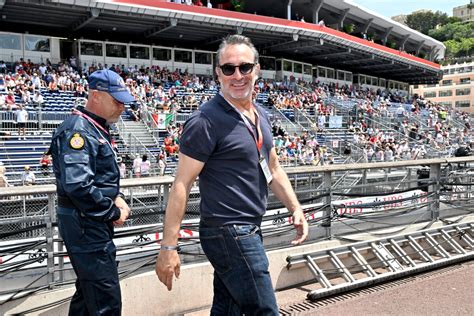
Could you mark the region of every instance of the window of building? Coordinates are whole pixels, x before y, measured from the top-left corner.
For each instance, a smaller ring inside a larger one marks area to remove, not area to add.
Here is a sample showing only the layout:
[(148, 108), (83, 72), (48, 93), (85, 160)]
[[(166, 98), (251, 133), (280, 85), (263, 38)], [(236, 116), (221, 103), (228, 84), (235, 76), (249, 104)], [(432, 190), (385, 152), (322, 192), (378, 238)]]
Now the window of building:
[(312, 67), (313, 66), (306, 64), (303, 65), (303, 70), (305, 75), (312, 75)]
[(444, 69), (443, 72), (444, 76), (445, 75), (449, 74), (449, 69)]
[(456, 96), (470, 95), (471, 89), (469, 88), (466, 88), (462, 89), (456, 89)]
[(456, 101), (455, 106), (456, 107), (470, 107), (470, 101), (468, 100), (462, 100), (460, 101)]
[(276, 70), (278, 71), (282, 71), (282, 68), (283, 60), (278, 60), (276, 63)]
[(434, 91), (430, 92), (424, 92), (423, 96), (425, 97), (423, 98), (432, 98), (436, 97), (436, 92)]
[(90, 42), (85, 42), (81, 41), (80, 47), (80, 51), (82, 55), (93, 56), (103, 56), (103, 47), (102, 43)]
[(274, 70), (276, 69), (275, 62), (275, 58), (271, 57), (260, 56), (259, 60), (260, 66), (262, 70)]
[(149, 47), (137, 46), (130, 46), (130, 58), (133, 59), (149, 59)]
[(318, 77), (326, 77), (326, 69), (319, 67), (318, 70)]
[(302, 72), (303, 65), (300, 63), (294, 63), (294, 72), (297, 73), (301, 74)]
[(371, 80), (371, 85), (376, 86), (377, 86), (378, 82), (378, 79), (374, 77), (372, 77)]
[(106, 57), (126, 58), (127, 56), (127, 49), (126, 45), (116, 44), (106, 44)]
[(439, 92), (439, 97), (445, 97), (452, 96), (453, 93), (452, 90), (442, 90), (440, 91)]
[(337, 71), (337, 79), (339, 80), (343, 80), (345, 79), (344, 72), (341, 71)]
[(50, 52), (50, 39), (46, 37), (32, 36), (25, 36), (25, 50), (30, 51), (46, 52)]
[(359, 82), (359, 75), (357, 74), (353, 76), (353, 82), (354, 84), (358, 84)]
[(211, 65), (212, 63), (211, 57), (212, 57), (211, 53), (203, 52), (195, 52), (195, 63), (198, 64), (202, 64)]
[(291, 71), (293, 71), (292, 66), (292, 62), (287, 60), (283, 60), (283, 71), (293, 72)]
[(450, 70), (449, 68), (449, 74), (454, 74), (455, 72), (455, 68), (451, 68)]
[(460, 78), (460, 83), (458, 84), (470, 84), (471, 81), (469, 77), (465, 78)]
[(450, 107), (448, 108), (452, 107), (452, 102), (450, 101), (444, 101), (442, 102), (438, 102), (438, 104), (444, 107)]
[(156, 60), (165, 61), (169, 61), (172, 59), (171, 54), (171, 49), (161, 48), (153, 48), (153, 59)]
[(327, 78), (332, 79), (336, 78), (335, 77), (335, 73), (334, 69), (327, 69)]
[(441, 85), (446, 86), (452, 85), (452, 80), (443, 80)]
[(353, 78), (353, 77), (352, 73), (346, 73), (345, 76), (345, 80), (349, 82), (352, 82)]
[(191, 63), (192, 63), (192, 52), (190, 51), (179, 50), (175, 50), (174, 54), (174, 58), (176, 62)]
[(432, 87), (436, 87), (436, 84), (427, 84), (426, 87), (428, 88)]
[(413, 87), (414, 89), (418, 89), (419, 87), (419, 85), (414, 85)]
[(466, 70), (467, 73), (472, 72), (473, 68), (473, 66), (468, 66)]
[(0, 49), (2, 49), (21, 50), (21, 35), (11, 34), (1, 34), (0, 32)]

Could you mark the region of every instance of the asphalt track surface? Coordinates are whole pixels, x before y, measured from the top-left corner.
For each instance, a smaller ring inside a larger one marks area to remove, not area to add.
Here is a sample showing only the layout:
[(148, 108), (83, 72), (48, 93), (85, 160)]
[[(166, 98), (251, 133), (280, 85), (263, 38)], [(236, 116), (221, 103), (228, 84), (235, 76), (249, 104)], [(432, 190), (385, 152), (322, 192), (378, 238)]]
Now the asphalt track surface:
[(311, 303), (305, 299), (306, 295), (311, 289), (311, 285), (296, 288), (276, 293), (282, 315), (342, 315), (346, 316), (389, 315), (405, 316), (432, 315), (474, 315), (474, 261), (464, 262), (464, 263), (417, 275), (372, 287), (318, 300)]

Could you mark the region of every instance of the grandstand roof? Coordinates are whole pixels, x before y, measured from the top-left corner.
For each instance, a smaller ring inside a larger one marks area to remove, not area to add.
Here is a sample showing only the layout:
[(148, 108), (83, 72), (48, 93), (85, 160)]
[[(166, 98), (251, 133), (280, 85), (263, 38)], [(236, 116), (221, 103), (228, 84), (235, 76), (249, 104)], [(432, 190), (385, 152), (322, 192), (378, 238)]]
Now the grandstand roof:
[[(172, 46), (211, 50), (215, 50), (221, 38), (226, 35), (241, 32), (252, 39), (261, 53), (267, 56), (283, 57), (315, 64), (411, 83), (433, 83), (439, 81), (441, 74), (439, 65), (424, 59), (355, 37), (328, 27), (281, 18), (200, 7), (150, 0), (45, 0), (40, 2), (31, 0), (5, 0), (0, 2), (1, 17), (0, 26), (1, 30), (58, 36), (72, 39), (80, 38)], [(329, 24), (335, 17), (334, 11), (347, 9), (353, 21), (369, 19), (380, 28), (391, 27), (391, 33), (402, 34), (408, 39), (430, 47), (432, 54), (435, 50), (444, 53), (444, 47), (441, 43), (346, 1), (338, 0), (324, 0), (320, 14)], [(258, 3), (277, 10), (288, 1), (265, 1), (248, 1), (249, 10)], [(304, 3), (295, 0), (296, 9)], [(279, 16), (275, 11), (272, 16)]]

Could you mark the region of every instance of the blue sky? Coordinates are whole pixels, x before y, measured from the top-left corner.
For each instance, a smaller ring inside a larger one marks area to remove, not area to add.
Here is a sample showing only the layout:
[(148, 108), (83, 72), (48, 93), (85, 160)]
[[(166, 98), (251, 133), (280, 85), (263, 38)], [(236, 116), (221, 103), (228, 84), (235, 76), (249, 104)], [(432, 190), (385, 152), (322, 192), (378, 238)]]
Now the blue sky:
[(468, 4), (471, 0), (353, 0), (351, 1), (384, 16), (389, 17), (401, 14), (409, 14), (414, 11), (422, 9), (429, 9), (435, 11), (441, 11), (448, 14), (448, 16), (452, 16), (452, 8), (461, 5)]

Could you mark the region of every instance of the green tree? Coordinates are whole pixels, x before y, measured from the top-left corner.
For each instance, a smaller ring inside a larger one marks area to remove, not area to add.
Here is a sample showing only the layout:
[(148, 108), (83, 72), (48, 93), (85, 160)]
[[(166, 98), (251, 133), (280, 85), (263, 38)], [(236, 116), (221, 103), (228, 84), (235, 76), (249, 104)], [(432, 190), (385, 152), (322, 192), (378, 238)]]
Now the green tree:
[(446, 13), (442, 13), (441, 11), (432, 12), (434, 11), (423, 11), (421, 12), (415, 12), (407, 16), (406, 24), (411, 28), (420, 32), (424, 34), (428, 34), (429, 30), (434, 29), (438, 25), (443, 25), (447, 23), (449, 19)]
[(460, 22), (453, 23), (447, 24), (437, 29), (433, 29), (428, 32), (428, 35), (440, 41), (455, 40), (460, 40), (463, 38), (470, 38), (474, 37), (474, 22), (464, 23)]
[(468, 56), (474, 54), (474, 38), (470, 37), (472, 38), (463, 38), (460, 40), (449, 40), (444, 42), (444, 43), (446, 47), (446, 58), (450, 58)]

